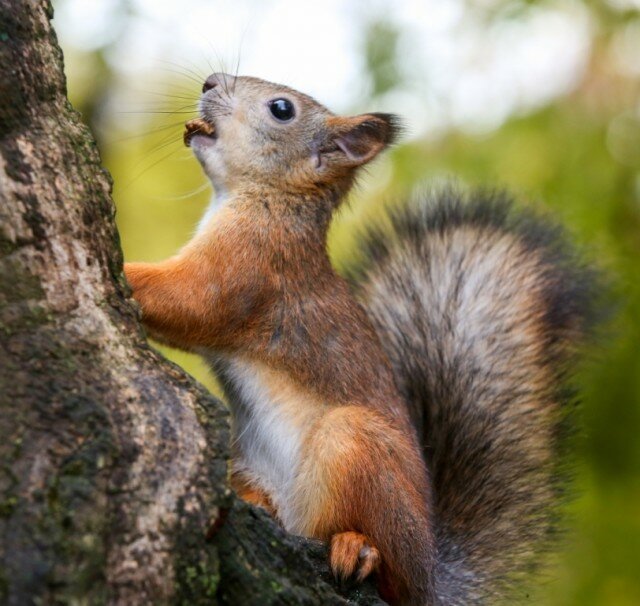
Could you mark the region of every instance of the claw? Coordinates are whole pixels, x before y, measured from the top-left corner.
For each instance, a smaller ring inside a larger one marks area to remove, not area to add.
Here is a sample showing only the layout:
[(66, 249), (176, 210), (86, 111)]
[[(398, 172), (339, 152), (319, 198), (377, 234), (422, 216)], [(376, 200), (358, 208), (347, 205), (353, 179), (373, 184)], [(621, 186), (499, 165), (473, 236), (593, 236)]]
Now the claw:
[(356, 532), (350, 531), (336, 534), (331, 538), (330, 565), (336, 578), (344, 580), (354, 576), (358, 582), (362, 582), (365, 578), (378, 569), (380, 562), (380, 555), (378, 549), (374, 547), (366, 536)]

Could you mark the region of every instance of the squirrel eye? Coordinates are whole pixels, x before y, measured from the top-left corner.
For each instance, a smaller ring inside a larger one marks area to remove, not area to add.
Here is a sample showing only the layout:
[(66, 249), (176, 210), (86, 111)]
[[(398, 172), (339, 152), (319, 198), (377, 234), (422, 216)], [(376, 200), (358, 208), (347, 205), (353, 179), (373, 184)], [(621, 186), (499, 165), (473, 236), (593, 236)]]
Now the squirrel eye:
[(279, 98), (269, 102), (269, 108), (272, 115), (280, 122), (286, 122), (291, 120), (295, 115), (295, 110), (292, 102), (287, 99)]

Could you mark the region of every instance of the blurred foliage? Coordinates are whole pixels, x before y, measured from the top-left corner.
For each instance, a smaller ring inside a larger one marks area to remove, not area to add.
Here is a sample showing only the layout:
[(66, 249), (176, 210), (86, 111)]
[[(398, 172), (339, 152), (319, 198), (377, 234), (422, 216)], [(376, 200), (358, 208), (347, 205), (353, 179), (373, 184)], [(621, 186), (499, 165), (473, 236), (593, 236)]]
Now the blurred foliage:
[(370, 96), (379, 96), (392, 90), (400, 84), (401, 72), (398, 53), (399, 31), (388, 22), (373, 20), (366, 29), (363, 53), (365, 61), (365, 68), (370, 77), (371, 85)]
[[(565, 225), (610, 282), (617, 310), (599, 344), (593, 347), (578, 380), (583, 397), (583, 432), (578, 444), (577, 497), (571, 506), (572, 522), (565, 548), (531, 601), (550, 606), (587, 605), (628, 606), (640, 604), (640, 389), (640, 84), (637, 77), (613, 68), (612, 46), (630, 32), (640, 32), (640, 17), (632, 2), (620, 1), (588, 2), (593, 34), (589, 63), (576, 90), (526, 115), (515, 115), (491, 132), (477, 135), (451, 130), (436, 140), (417, 140), (398, 147), (376, 163), (335, 222), (330, 238), (332, 256), (338, 267), (353, 251), (359, 225), (379, 216), (381, 205), (447, 176), (466, 184), (508, 187), (526, 204), (539, 207)], [(148, 133), (133, 137), (113, 119), (106, 128), (97, 115), (113, 77), (103, 57), (104, 49), (80, 57), (67, 48), (67, 63), (72, 101), (87, 117), (97, 132), (105, 164), (113, 174), (118, 226), (127, 260), (158, 260), (173, 254), (188, 239), (211, 194), (203, 174), (181, 142), (181, 127), (198, 95), (200, 86), (187, 66), (181, 82), (173, 78), (165, 84), (167, 97), (154, 111), (177, 113), (156, 115), (147, 124)], [(400, 85), (399, 33), (390, 19), (353, 24), (363, 29), (363, 63), (370, 74), (371, 96), (385, 94)], [(534, 1), (469, 1), (467, 10), (479, 12), (487, 20), (520, 18)], [(202, 362), (193, 355), (162, 350), (215, 391), (215, 384)], [(97, 87), (82, 87), (82, 79), (73, 77), (89, 64), (95, 68)]]

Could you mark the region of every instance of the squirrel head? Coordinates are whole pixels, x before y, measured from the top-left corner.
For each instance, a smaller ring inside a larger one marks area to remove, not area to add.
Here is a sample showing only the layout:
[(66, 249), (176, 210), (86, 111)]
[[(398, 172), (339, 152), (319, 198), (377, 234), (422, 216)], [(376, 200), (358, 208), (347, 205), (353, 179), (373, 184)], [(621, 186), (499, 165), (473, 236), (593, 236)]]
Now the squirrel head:
[(205, 82), (200, 103), (201, 118), (188, 122), (184, 142), (190, 146), (216, 189), (227, 192), (246, 189), (271, 189), (305, 195), (328, 192), (341, 196), (349, 189), (358, 168), (368, 163), (394, 141), (399, 131), (399, 121), (393, 114), (372, 113), (349, 117), (336, 116), (312, 98), (290, 88), (251, 77), (236, 77), (223, 73), (211, 75)]

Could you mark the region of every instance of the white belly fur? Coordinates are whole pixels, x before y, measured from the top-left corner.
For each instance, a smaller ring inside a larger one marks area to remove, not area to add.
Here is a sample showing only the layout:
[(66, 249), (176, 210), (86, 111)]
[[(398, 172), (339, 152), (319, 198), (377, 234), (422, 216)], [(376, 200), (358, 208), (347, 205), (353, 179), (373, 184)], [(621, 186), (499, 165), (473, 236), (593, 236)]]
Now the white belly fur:
[(301, 533), (304, 523), (295, 507), (296, 481), (300, 465), (301, 450), (311, 427), (326, 409), (326, 404), (290, 380), (285, 374), (269, 369), (264, 365), (237, 358), (226, 360), (227, 366), (225, 377), (233, 386), (236, 396), (229, 403), (232, 411), (233, 449), (236, 454), (233, 462), (234, 470), (242, 471), (269, 494), (281, 521), (288, 531)]

